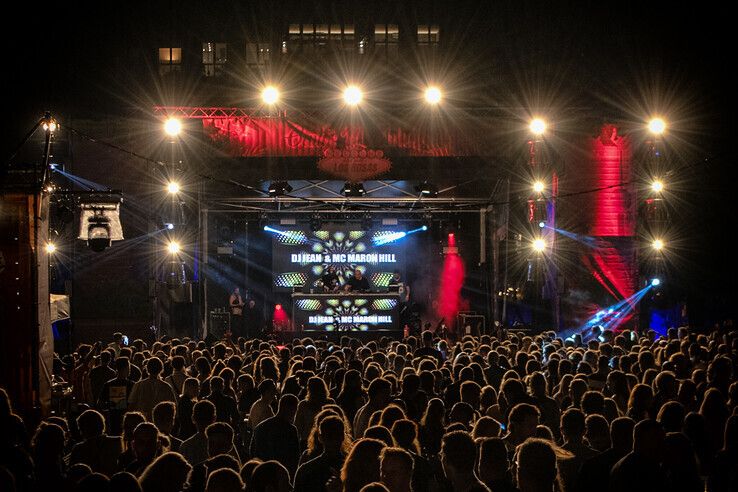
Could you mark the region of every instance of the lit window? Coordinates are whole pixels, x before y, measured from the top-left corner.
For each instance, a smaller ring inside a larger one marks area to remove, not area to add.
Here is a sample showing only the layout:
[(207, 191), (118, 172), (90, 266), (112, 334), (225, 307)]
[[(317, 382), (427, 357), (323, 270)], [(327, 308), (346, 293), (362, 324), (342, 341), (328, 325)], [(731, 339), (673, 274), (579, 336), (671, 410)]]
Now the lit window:
[(399, 45), (399, 29), (397, 24), (375, 24), (374, 43), (375, 50), (379, 55), (384, 57), (388, 60), (397, 58)]
[(222, 75), (224, 67), (227, 61), (227, 47), (226, 43), (217, 43), (207, 42), (202, 44), (202, 60), (205, 76), (209, 77)]
[(159, 71), (161, 75), (173, 72), (177, 72), (181, 71), (182, 55), (182, 48), (159, 48)]
[(418, 25), (417, 40), (419, 47), (434, 47), (438, 45), (439, 41), (439, 26), (434, 24), (425, 24), (421, 25)]
[[(269, 43), (262, 41), (248, 41), (246, 44), (246, 64), (250, 66), (264, 66), (269, 63), (271, 56), (271, 46)], [(283, 47), (286, 51), (286, 46)]]
[(330, 24), (290, 24), (287, 38), (282, 43), (281, 51), (286, 54), (288, 50), (297, 49), (302, 50), (303, 53), (310, 53), (323, 50), (330, 45), (334, 49), (349, 51), (353, 51), (356, 49), (355, 42), (355, 29), (353, 25)]

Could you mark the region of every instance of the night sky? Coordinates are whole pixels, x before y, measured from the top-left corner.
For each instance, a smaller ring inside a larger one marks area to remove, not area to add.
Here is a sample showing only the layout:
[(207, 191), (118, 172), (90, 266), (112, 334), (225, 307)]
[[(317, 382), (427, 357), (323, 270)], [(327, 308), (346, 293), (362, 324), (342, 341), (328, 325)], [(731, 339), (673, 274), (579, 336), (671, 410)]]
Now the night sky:
[[(585, 102), (601, 108), (601, 114), (626, 115), (634, 118), (645, 109), (660, 110), (673, 126), (672, 136), (680, 141), (684, 162), (678, 173), (683, 256), (687, 259), (683, 274), (696, 310), (735, 312), (736, 272), (732, 234), (737, 225), (733, 170), (735, 158), (730, 143), (736, 134), (735, 101), (735, 26), (726, 3), (694, 2), (481, 2), (464, 1), (451, 3), (430, 2), (438, 12), (452, 12), (462, 25), (469, 18), (469, 30), (455, 34), (462, 43), (473, 37), (489, 43), (488, 51), (461, 54), (478, 67), (498, 73), (509, 85), (513, 101)], [(111, 69), (126, 71), (111, 53), (129, 53), (138, 49), (138, 35), (163, 29), (166, 18), (173, 22), (169, 5), (183, 11), (185, 2), (155, 2), (86, 3), (69, 2), (26, 2), (5, 21), (16, 28), (5, 29), (5, 67), (10, 113), (2, 141), (3, 156), (9, 156), (23, 135), (44, 110), (102, 117), (117, 108), (139, 103), (131, 98), (130, 86), (112, 80)], [(320, 2), (315, 11), (334, 11), (331, 2)], [(216, 12), (222, 2), (197, 2)], [(427, 4), (413, 1), (415, 10), (422, 13)], [(250, 22), (247, 7), (243, 8), (242, 22)]]

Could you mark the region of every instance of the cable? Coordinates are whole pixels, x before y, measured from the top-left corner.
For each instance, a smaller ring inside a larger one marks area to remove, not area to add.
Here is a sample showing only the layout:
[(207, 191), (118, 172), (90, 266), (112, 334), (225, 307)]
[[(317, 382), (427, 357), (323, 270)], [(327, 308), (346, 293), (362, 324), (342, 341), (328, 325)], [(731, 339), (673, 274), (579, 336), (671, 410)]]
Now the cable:
[(21, 149), (32, 136), (39, 127), (44, 120), (44, 118), (40, 118), (36, 123), (25, 135), (22, 140), (5, 163), (6, 166), (9, 165), (12, 160), (16, 157), (18, 153)]

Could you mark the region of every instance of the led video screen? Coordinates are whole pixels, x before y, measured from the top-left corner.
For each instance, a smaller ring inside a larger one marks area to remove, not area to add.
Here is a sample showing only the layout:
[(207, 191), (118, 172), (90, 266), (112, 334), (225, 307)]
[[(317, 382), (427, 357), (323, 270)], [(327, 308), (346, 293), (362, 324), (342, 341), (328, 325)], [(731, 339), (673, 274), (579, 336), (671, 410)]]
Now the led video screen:
[(319, 230), (314, 232), (308, 228), (267, 227), (264, 232), (272, 235), (272, 257), (273, 287), (275, 291), (290, 291), (297, 287), (302, 287), (307, 293), (311, 290), (317, 293), (322, 291), (320, 280), (329, 267), (334, 266), (341, 290), (357, 268), (361, 270), (368, 280), (372, 291), (386, 291), (395, 270), (404, 275), (405, 248), (403, 239), (406, 233), (401, 231), (385, 229), (362, 231), (356, 225), (330, 224)]

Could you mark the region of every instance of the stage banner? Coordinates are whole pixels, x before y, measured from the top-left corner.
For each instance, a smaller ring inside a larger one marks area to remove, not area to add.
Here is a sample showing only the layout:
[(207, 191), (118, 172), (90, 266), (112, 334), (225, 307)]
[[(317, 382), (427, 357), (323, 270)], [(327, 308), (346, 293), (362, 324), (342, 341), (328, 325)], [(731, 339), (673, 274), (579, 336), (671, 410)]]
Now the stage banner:
[(399, 331), (399, 299), (397, 294), (293, 294), (293, 321), (296, 330), (301, 331), (335, 332), (346, 331)]
[(342, 289), (357, 268), (368, 279), (371, 290), (380, 291), (388, 289), (394, 270), (404, 275), (405, 253), (403, 238), (405, 233), (401, 231), (388, 229), (358, 230), (357, 224), (326, 224), (321, 230), (313, 231), (308, 228), (275, 225), (265, 227), (265, 234), (272, 234), (273, 288), (277, 292), (293, 291), (296, 287), (307, 292), (321, 293), (323, 288), (321, 279), (331, 266), (338, 277), (338, 288)]

